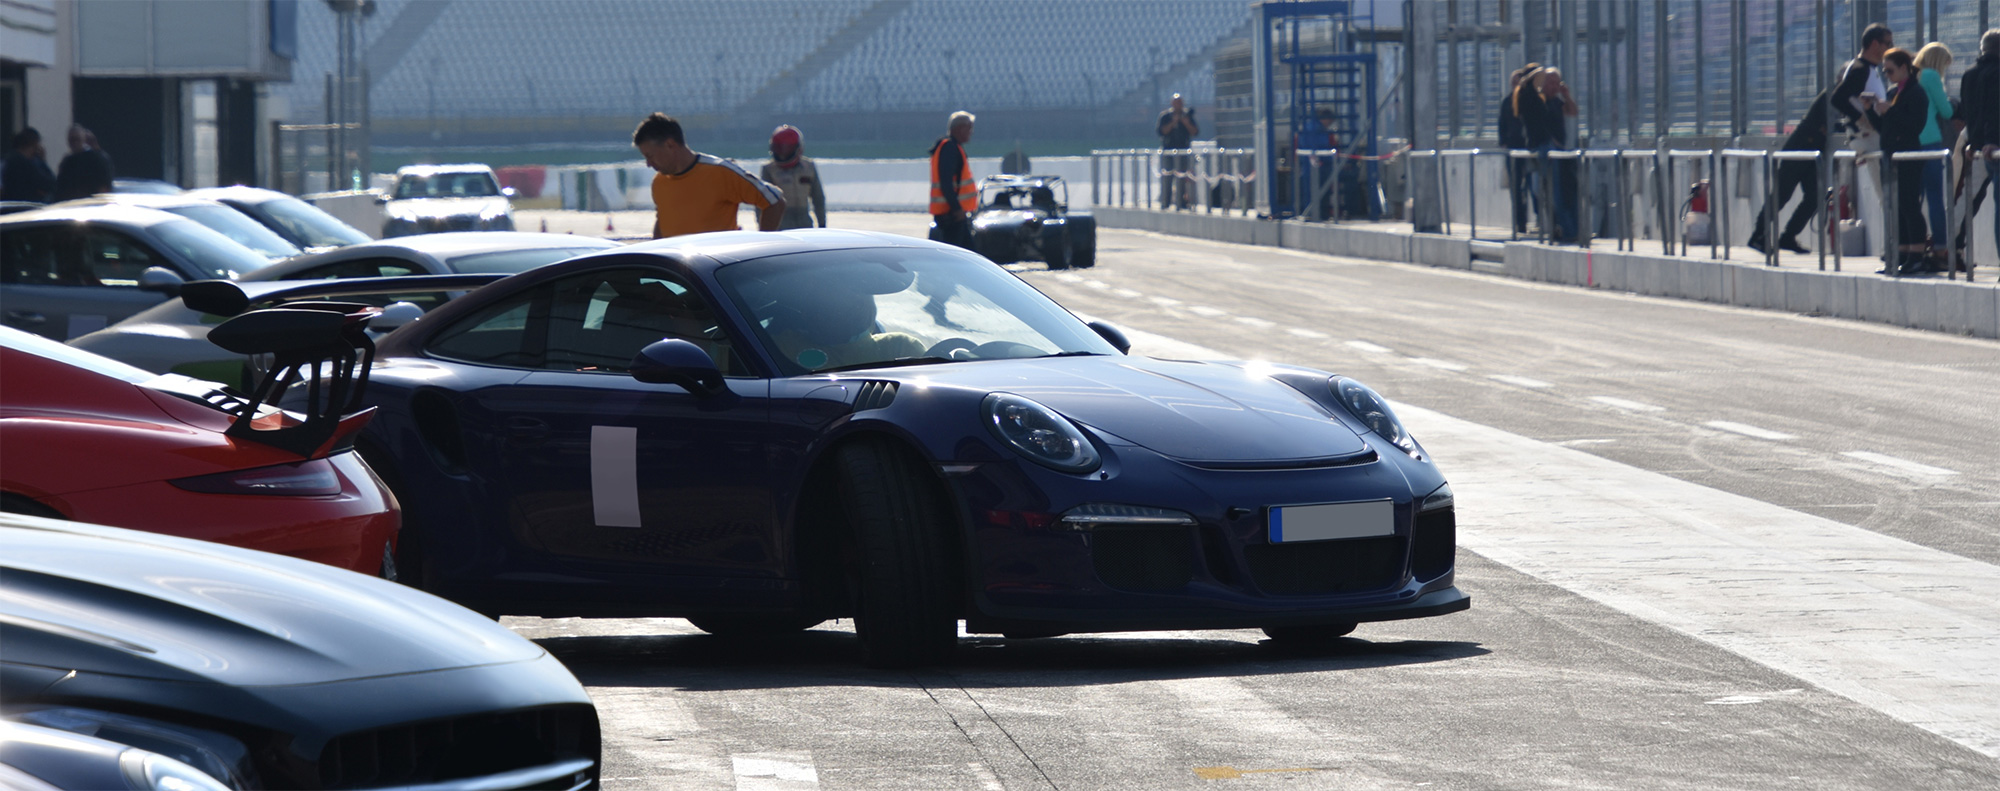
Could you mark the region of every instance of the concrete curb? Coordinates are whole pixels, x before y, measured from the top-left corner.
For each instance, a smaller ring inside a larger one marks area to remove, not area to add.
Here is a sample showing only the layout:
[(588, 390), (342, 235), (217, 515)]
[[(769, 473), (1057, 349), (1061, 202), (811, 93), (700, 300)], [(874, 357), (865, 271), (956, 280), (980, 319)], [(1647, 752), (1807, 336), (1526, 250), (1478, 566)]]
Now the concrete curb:
[(1987, 338), (2000, 338), (2000, 284), (1926, 279), (1891, 279), (1870, 275), (1770, 268), (1760, 264), (1515, 242), (1502, 242), (1502, 262), (1474, 262), (1470, 240), (1456, 237), (1297, 221), (1271, 221), (1239, 216), (1180, 213), (1098, 206), (1094, 211), (1100, 225), (1236, 243), (1289, 248), (1327, 254), (1493, 273), (1526, 280), (1882, 323), (1897, 326)]

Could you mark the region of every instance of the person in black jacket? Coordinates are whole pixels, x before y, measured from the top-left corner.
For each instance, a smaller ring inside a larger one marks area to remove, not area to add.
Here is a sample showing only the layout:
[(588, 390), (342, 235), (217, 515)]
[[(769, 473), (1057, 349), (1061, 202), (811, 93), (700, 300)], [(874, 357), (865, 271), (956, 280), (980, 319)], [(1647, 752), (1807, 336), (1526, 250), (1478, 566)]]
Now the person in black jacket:
[(71, 153), (64, 157), (58, 167), (53, 200), (60, 201), (81, 198), (113, 190), (114, 168), (108, 155), (95, 145), (95, 135), (83, 126), (73, 124), (68, 131), (67, 142)]
[[(1824, 201), (1819, 188), (1819, 162), (1811, 160), (1784, 160), (1776, 166), (1775, 184), (1771, 199), (1758, 213), (1748, 245), (1759, 252), (1768, 252), (1766, 236), (1767, 219), (1772, 213), (1780, 211), (1790, 200), (1795, 189), (1802, 189), (1802, 200), (1787, 222), (1777, 241), (1778, 248), (1797, 253), (1809, 252), (1798, 242), (1797, 236), (1815, 217)], [(1827, 142), (1827, 110), (1829, 92), (1823, 91), (1813, 99), (1808, 111), (1782, 145), (1781, 151), (1821, 151)]]
[[(1961, 140), (1968, 150), (1984, 162), (1988, 178), (1987, 186), (2000, 190), (2000, 162), (1991, 159), (2000, 149), (2000, 29), (1986, 31), (1980, 42), (1980, 54), (1974, 65), (1965, 72), (1961, 80), (1960, 103), (1965, 126)], [(1972, 195), (1972, 202), (1964, 215), (1966, 220), (1957, 231), (1955, 244), (1962, 252), (1971, 218), (1976, 215), (1986, 190), (1982, 188)], [(2000, 239), (2000, 198), (1996, 198), (1996, 207), (1993, 213), (1996, 237)], [(1961, 177), (1961, 187), (1973, 168), (1967, 167)]]
[[(1502, 147), (1511, 150), (1528, 148), (1525, 131), (1515, 111), (1514, 94), (1524, 79), (1540, 69), (1540, 63), (1529, 63), (1510, 74), (1508, 89), (1499, 102), (1498, 126), (1499, 140)], [(1514, 233), (1526, 234), (1530, 200), (1539, 206), (1539, 198), (1529, 186), (1529, 178), (1532, 172), (1530, 163), (1510, 157), (1505, 160)]]
[[(1865, 116), (1881, 137), (1882, 152), (1887, 155), (1921, 149), (1920, 138), (1930, 111), (1927, 94), (1915, 78), (1918, 72), (1912, 53), (1901, 49), (1892, 49), (1883, 56), (1883, 76), (1890, 87), (1888, 99), (1864, 98)], [(1897, 255), (1883, 271), (1888, 273), (1899, 265), (1903, 274), (1922, 270), (1928, 264), (1925, 257), (1927, 226), (1922, 209), (1922, 182), (1923, 162), (1894, 162), (1889, 170), (1893, 175), (1897, 212)]]
[(1844, 118), (1847, 125), (1856, 130), (1858, 147), (1865, 150), (1873, 146), (1873, 141), (1860, 142), (1874, 136), (1874, 132), (1865, 126), (1865, 96), (1871, 95), (1879, 99), (1885, 95), (1878, 68), (1887, 52), (1893, 48), (1893, 33), (1885, 24), (1875, 23), (1865, 29), (1861, 38), (1862, 51), (1842, 69), (1830, 99), (1831, 108)]
[(32, 127), (26, 127), (16, 134), (12, 141), (12, 150), (5, 160), (4, 169), (0, 169), (0, 200), (45, 203), (50, 201), (57, 179), (47, 164), (45, 150), (40, 133)]

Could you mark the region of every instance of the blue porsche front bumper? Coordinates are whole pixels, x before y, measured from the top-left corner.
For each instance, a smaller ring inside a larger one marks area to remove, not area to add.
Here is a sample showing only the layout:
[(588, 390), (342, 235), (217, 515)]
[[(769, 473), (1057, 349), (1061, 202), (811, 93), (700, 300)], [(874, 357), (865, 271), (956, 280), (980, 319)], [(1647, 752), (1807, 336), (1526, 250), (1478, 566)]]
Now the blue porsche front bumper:
[[(1102, 470), (1085, 475), (1061, 474), (1018, 459), (946, 466), (970, 529), (967, 549), (973, 610), (966, 615), (970, 631), (1115, 631), (1283, 626), (1391, 620), (1441, 615), (1470, 607), (1470, 597), (1454, 587), (1455, 511), (1448, 499), (1420, 507), (1437, 484), (1405, 468), (1401, 460), (1371, 455), (1352, 464), (1300, 469), (1211, 469), (1196, 467), (1129, 446), (1117, 449)], [(1284, 543), (1274, 539), (1270, 524), (1273, 506), (1385, 501), (1393, 514), (1377, 535)], [(1062, 515), (1092, 504), (1131, 506), (1187, 516), (1184, 524), (1073, 523)]]

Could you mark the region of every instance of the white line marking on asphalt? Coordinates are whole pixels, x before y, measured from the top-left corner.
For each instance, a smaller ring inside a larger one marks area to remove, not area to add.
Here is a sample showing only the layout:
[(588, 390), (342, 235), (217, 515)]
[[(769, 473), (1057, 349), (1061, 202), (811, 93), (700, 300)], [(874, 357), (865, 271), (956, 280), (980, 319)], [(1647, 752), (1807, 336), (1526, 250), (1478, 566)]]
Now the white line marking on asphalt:
[(1609, 438), (1592, 438), (1588, 439), (1578, 439), (1553, 443), (1559, 445), (1569, 447), (1614, 443), (1617, 440)]
[(1132, 345), (1132, 353), (1157, 358), (1177, 360), (1219, 360), (1234, 359), (1234, 356), (1209, 348), (1127, 327), (1120, 327)]
[(1535, 389), (1551, 387), (1550, 383), (1532, 378), (1503, 374), (1494, 374), (1487, 377), (1500, 382), (1526, 388)]
[(1656, 412), (1665, 411), (1662, 407), (1609, 396), (1591, 396), (1592, 400), (1617, 408), (1629, 411), (1642, 412)]
[(1090, 279), (1082, 281), (1083, 285), (1093, 289), (1105, 290), (1110, 288), (1109, 284), (1099, 280)]
[(1074, 273), (1062, 272), (1054, 275), (1059, 280), (1070, 283), (1077, 283), (1083, 281), (1083, 277)]
[(1266, 329), (1276, 326), (1273, 322), (1260, 318), (1239, 316), (1233, 318), (1238, 322), (1250, 326), (1262, 329)]
[(1144, 295), (1140, 292), (1125, 288), (1116, 288), (1111, 291), (1112, 294), (1124, 298), (1139, 298)]
[(1171, 307), (1181, 305), (1181, 301), (1176, 299), (1158, 296), (1151, 296), (1146, 298), (1155, 304), (1165, 307)]
[(1207, 317), (1218, 317), (1228, 315), (1225, 311), (1206, 306), (1194, 305), (1196, 306), (1189, 306), (1188, 310), (1199, 315)]
[(731, 756), (738, 791), (791, 791), (818, 788), (818, 777), (810, 755), (802, 753), (752, 753)]
[(1709, 421), (1704, 424), (1708, 427), (1761, 439), (1778, 441), (1793, 440), (1795, 436), (1750, 425), (1728, 421)]
[(1749, 696), (1740, 696), (1730, 696), (1713, 700), (1706, 701), (1704, 705), (1740, 705), (1753, 704), (1765, 702), (1764, 698)]
[(1398, 402), (1394, 408), (1430, 451), (1452, 466), (1452, 486), (1467, 507), (1458, 514), (1459, 544), (1469, 550), (1647, 621), (1666, 625), (1994, 757), (2000, 757), (2000, 671), (2000, 610), (2000, 567), (1739, 495), (1731, 494)]
[(1391, 353), (1391, 349), (1365, 341), (1357, 340), (1350, 340), (1345, 342), (1346, 346), (1368, 353)]
[(1329, 337), (1327, 334), (1308, 329), (1300, 328), (1286, 328), (1288, 333), (1298, 337), (1313, 339), (1324, 339)]
[(1464, 364), (1450, 361), (1430, 358), (1418, 358), (1414, 357), (1409, 360), (1418, 364), (1449, 371), (1459, 372), (1467, 370), (1468, 366)]
[(1927, 465), (1883, 454), (1866, 451), (1849, 451), (1842, 454), (1849, 457), (1911, 473), (1930, 476), (1948, 476), (1959, 475), (1957, 471)]

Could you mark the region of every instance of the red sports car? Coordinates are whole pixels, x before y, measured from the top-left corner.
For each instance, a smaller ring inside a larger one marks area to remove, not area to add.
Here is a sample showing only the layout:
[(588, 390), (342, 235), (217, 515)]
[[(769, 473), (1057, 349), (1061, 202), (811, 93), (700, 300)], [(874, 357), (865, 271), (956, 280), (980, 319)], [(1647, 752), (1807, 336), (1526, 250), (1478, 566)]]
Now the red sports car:
[(347, 414), (352, 403), (331, 397), (353, 392), (350, 379), (366, 343), (325, 356), (317, 350), (344, 331), (327, 323), (355, 325), (345, 333), (356, 336), (365, 317), (335, 313), (303, 317), (318, 327), (307, 333), (248, 325), (258, 343), (290, 344), (290, 352), (311, 346), (310, 369), (342, 371), (339, 354), (349, 355), (344, 376), (328, 383), (327, 407), (304, 414), (276, 410), (213, 383), (177, 375), (159, 375), (10, 328), (0, 328), (0, 510), (146, 530), (289, 555), (371, 574), (394, 577), (393, 552), (400, 521), (398, 503), (348, 443), (373, 411)]

